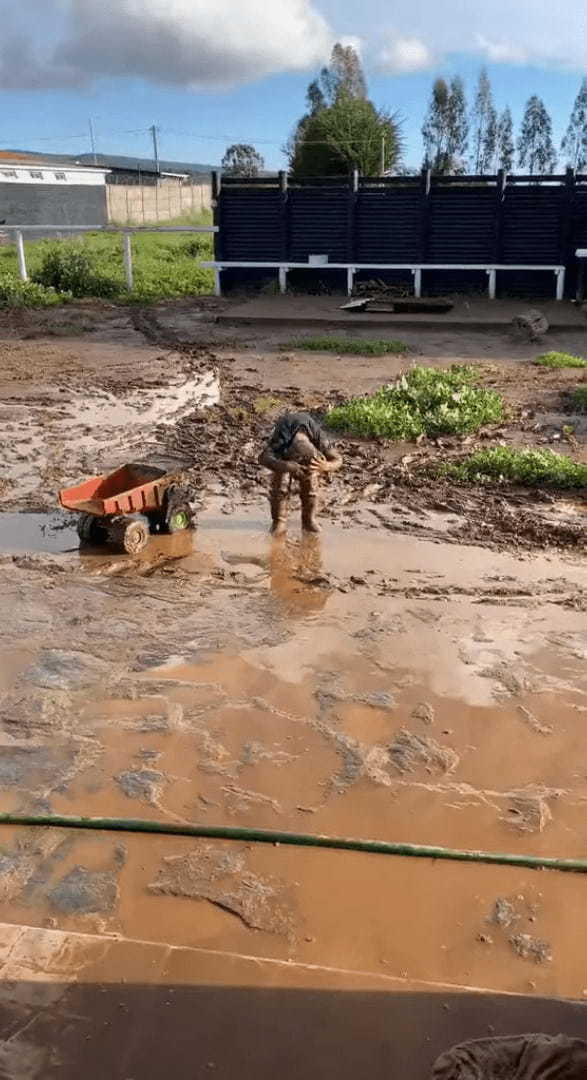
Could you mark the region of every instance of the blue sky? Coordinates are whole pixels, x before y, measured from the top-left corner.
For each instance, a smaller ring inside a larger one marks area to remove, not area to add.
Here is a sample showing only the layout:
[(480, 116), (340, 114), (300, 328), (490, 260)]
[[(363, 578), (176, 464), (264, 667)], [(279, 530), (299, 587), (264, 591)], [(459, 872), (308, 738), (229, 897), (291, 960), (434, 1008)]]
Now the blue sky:
[(498, 107), (511, 104), (516, 127), (529, 94), (540, 93), (551, 113), (558, 144), (587, 63), (587, 6), (578, 0), (568, 0), (563, 14), (547, 0), (427, 0), (271, 0), (270, 6), (260, 0), (28, 0), (24, 18), (9, 0), (0, 0), (11, 5), (3, 15), (4, 31), (0, 54), (0, 84), (3, 100), (0, 142), (3, 146), (76, 153), (89, 150), (88, 119), (93, 118), (99, 150), (148, 156), (151, 148), (146, 129), (154, 122), (160, 127), (161, 157), (218, 163), (228, 141), (254, 142), (271, 168), (283, 166), (280, 148), (303, 108), (306, 87), (337, 39), (355, 42), (361, 52), (373, 100), (403, 116), (407, 164), (418, 166), (421, 160), (420, 128), (434, 75), (462, 73), (471, 97), (481, 64), (488, 66)]

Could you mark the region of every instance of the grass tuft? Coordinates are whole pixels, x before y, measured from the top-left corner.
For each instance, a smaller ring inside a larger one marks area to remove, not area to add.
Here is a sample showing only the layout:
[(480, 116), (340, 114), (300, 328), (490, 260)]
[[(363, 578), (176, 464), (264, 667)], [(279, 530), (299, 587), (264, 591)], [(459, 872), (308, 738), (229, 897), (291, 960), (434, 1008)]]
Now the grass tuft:
[(335, 337), (329, 336), (302, 340), (288, 343), (280, 347), (285, 350), (311, 351), (322, 352), (333, 352), (345, 355), (380, 356), (392, 354), (397, 355), (403, 354), (409, 351), (409, 347), (404, 343), (398, 340), (384, 340), (380, 339), (354, 340), (344, 337)]
[(535, 449), (531, 448), (518, 449), (503, 447), (497, 447), (476, 452), (459, 464), (446, 464), (438, 467), (437, 474), (450, 477), (456, 480), (476, 482), (485, 478), (498, 481), (507, 481), (526, 486), (537, 486), (544, 485), (562, 488), (579, 488), (587, 485), (587, 464), (576, 462), (569, 457), (546, 448)]
[(504, 416), (503, 400), (496, 392), (476, 386), (478, 374), (474, 368), (464, 365), (454, 365), (448, 369), (414, 367), (394, 383), (381, 388), (371, 395), (353, 399), (330, 410), (326, 417), (326, 424), (333, 429), (364, 437), (381, 437), (393, 439), (413, 439), (421, 435), (464, 434), (476, 431), (485, 424), (499, 422)]
[(536, 365), (551, 368), (587, 368), (587, 360), (581, 357), (557, 351), (551, 351), (537, 357), (534, 362)]
[(587, 384), (578, 387), (573, 391), (572, 398), (573, 404), (582, 410), (587, 410)]

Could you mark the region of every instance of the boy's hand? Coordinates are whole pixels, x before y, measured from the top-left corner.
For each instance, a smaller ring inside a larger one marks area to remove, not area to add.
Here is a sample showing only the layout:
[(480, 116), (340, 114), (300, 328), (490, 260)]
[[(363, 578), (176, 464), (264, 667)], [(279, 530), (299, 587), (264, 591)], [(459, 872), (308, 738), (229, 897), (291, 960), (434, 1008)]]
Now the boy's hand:
[(328, 473), (330, 470), (329, 462), (323, 458), (315, 458), (310, 462), (308, 467), (310, 471), (315, 472), (324, 473)]

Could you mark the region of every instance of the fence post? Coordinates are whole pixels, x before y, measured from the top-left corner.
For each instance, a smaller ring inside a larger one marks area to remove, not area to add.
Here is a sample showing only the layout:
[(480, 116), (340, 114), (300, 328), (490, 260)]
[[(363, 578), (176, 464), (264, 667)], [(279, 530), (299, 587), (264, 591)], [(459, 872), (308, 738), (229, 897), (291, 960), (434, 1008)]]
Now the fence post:
[(212, 175), (212, 198), (213, 224), (218, 228), (218, 232), (214, 234), (214, 244), (215, 260), (220, 261), (224, 256), (225, 247), (222, 227), (221, 188), (221, 177), (219, 172), (213, 170)]
[(21, 231), (17, 231), (15, 237), (16, 249), (19, 273), (20, 279), (25, 282), (28, 281), (24, 243), (23, 235)]
[[(576, 177), (575, 170), (571, 167), (567, 167), (565, 178), (565, 202), (560, 248), (560, 264), (565, 266), (567, 270), (576, 265), (576, 258), (575, 253), (576, 247), (573, 243), (573, 226), (575, 210), (575, 199)], [(564, 299), (564, 275), (562, 285), (563, 295), (559, 298), (557, 288), (557, 298)], [(558, 285), (562, 284), (558, 278)]]
[(349, 187), (347, 209), (347, 233), (346, 254), (347, 262), (354, 263), (357, 257), (356, 253), (357, 249), (357, 229), (356, 214), (358, 201), (359, 181), (359, 172), (356, 168), (352, 170), (349, 179)]
[(497, 264), (503, 262), (503, 237), (504, 215), (505, 197), (507, 185), (507, 176), (504, 170), (500, 169), (497, 174), (496, 181), (496, 204), (495, 213), (496, 217), (495, 234), (494, 260)]
[(123, 257), (125, 272), (126, 282), (128, 290), (132, 291), (134, 283), (133, 276), (132, 249), (132, 239), (130, 233), (123, 233)]
[(431, 230), (431, 193), (432, 175), (430, 169), (424, 167), (421, 174), (421, 208), (420, 249), (420, 263), (426, 263), (429, 259), (430, 234)]
[[(280, 204), (280, 258), (285, 262), (289, 261), (289, 210), (288, 187), (288, 177), (286, 171), (279, 171)], [(286, 290), (281, 288), (281, 278), (280, 281), (280, 288), (282, 292)]]

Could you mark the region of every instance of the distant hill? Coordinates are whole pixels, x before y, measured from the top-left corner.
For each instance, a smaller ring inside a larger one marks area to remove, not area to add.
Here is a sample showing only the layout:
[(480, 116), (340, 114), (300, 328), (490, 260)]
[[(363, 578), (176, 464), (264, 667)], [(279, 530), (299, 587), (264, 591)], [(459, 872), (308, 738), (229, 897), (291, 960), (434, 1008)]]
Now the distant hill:
[[(85, 165), (97, 164), (106, 167), (129, 169), (139, 168), (143, 171), (154, 171), (154, 158), (142, 158), (123, 155), (100, 154), (84, 153), (71, 159)], [(216, 165), (161, 159), (159, 163), (161, 171), (168, 172), (198, 174), (196, 175), (207, 174), (220, 167)]]
[[(100, 154), (85, 153), (76, 155), (66, 154), (44, 153), (13, 149), (4, 150), (0, 150), (0, 159), (20, 158), (67, 164), (79, 164), (89, 166), (95, 163), (100, 166), (106, 167), (134, 169), (139, 168), (145, 171), (154, 171), (154, 162), (152, 158), (143, 158), (124, 155)], [(210, 164), (165, 160), (161, 159), (160, 164), (161, 171), (168, 172), (187, 173), (195, 175), (209, 174), (220, 166)]]

